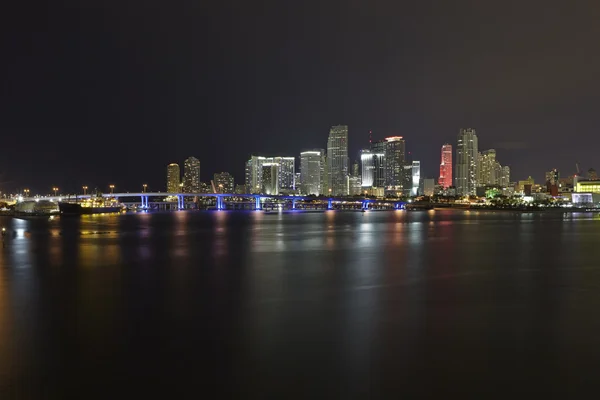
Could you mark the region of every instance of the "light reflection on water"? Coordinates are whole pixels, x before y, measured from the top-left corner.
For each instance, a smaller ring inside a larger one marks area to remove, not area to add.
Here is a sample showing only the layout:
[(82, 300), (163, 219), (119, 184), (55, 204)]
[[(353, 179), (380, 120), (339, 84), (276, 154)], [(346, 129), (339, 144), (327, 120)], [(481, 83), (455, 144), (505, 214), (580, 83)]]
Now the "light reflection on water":
[[(198, 379), (197, 370), (208, 370), (210, 380), (218, 381), (235, 369), (241, 391), (295, 386), (294, 377), (337, 379), (342, 386), (357, 390), (375, 386), (379, 381), (396, 382), (399, 376), (410, 377), (402, 384), (422, 388), (425, 382), (461, 382), (467, 374), (474, 382), (486, 382), (488, 375), (505, 371), (482, 359), (519, 359), (521, 363), (509, 365), (520, 373), (537, 369), (544, 377), (556, 373), (548, 359), (567, 363), (580, 377), (592, 372), (582, 366), (597, 364), (596, 352), (579, 350), (598, 348), (598, 335), (580, 333), (597, 331), (595, 311), (600, 303), (599, 228), (597, 216), (439, 211), (415, 212), (340, 212), (272, 214), (257, 212), (199, 212), (147, 213), (52, 220), (3, 220), (12, 232), (0, 254), (0, 374), (21, 379), (34, 373), (44, 373), (52, 384), (66, 387), (75, 380), (86, 386), (109, 377), (107, 370), (144, 380), (159, 371), (161, 380), (170, 383)], [(336, 397), (325, 384), (318, 391)]]

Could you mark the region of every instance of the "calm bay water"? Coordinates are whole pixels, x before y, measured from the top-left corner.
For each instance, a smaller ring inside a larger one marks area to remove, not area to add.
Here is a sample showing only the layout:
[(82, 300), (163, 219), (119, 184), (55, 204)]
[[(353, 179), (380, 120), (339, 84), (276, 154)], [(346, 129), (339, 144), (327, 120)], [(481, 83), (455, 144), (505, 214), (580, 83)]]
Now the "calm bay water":
[(593, 214), (526, 214), (446, 211), (345, 213), (344, 212), (273, 214), (254, 212), (184, 212), (22, 220), (5, 218), (0, 221), (10, 232), (0, 253), (0, 394), (16, 397), (53, 398), (114, 396), (126, 393), (136, 398), (157, 393), (273, 398), (333, 398), (400, 397), (405, 394), (440, 397), (460, 393), (534, 395), (573, 395), (596, 382), (600, 361), (600, 218)]

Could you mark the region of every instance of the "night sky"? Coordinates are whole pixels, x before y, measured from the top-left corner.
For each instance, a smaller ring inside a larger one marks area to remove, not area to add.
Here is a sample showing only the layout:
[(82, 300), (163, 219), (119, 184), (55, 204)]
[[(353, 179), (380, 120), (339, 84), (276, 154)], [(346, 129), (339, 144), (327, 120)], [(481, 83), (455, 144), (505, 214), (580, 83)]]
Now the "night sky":
[(301, 149), (325, 147), (330, 125), (348, 124), (351, 159), (368, 141), (368, 130), (372, 128), (374, 140), (390, 135), (403, 135), (414, 160), (421, 160), (424, 175), (437, 178), (441, 145), (446, 141), (454, 145), (460, 127), (476, 128), (481, 149), (496, 148), (500, 163), (512, 166), (512, 181), (532, 176), (540, 182), (545, 171), (555, 167), (564, 175), (573, 174), (577, 160), (585, 170), (600, 166), (597, 155), (600, 150), (600, 1), (585, 1), (353, 1), (123, 1), (113, 2), (52, 2), (52, 7), (14, 1), (4, 6), (0, 21), (1, 76), (0, 109), (2, 191), (25, 187), (48, 194), (54, 185), (71, 192), (85, 185), (106, 189), (111, 182), (120, 190), (138, 190), (144, 182), (153, 190), (165, 190), (166, 165), (194, 155), (201, 160), (201, 179), (208, 182), (214, 172), (229, 171), (242, 184), (244, 162), (250, 154), (298, 156)]

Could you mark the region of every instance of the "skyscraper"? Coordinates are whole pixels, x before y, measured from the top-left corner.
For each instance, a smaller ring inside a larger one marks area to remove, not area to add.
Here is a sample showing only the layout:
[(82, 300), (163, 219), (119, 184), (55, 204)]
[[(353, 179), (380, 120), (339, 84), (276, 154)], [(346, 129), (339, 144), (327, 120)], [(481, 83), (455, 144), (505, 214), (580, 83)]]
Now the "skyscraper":
[(295, 157), (273, 157), (273, 163), (278, 164), (278, 185), (279, 191), (286, 193), (292, 193), (295, 189)]
[(172, 193), (178, 193), (180, 190), (180, 169), (179, 165), (175, 163), (170, 163), (167, 168), (167, 192)]
[[(396, 194), (403, 189), (411, 189), (412, 185), (411, 183), (408, 187), (403, 187), (405, 180), (404, 174), (405, 170), (404, 168), (406, 159), (405, 150), (405, 141), (402, 136), (385, 137), (385, 181), (384, 183), (386, 192)], [(412, 171), (408, 177), (408, 182), (412, 182)]]
[(412, 181), (411, 196), (417, 196), (420, 182), (420, 161), (412, 161)]
[(261, 167), (262, 173), (262, 184), (261, 193), (272, 195), (279, 195), (279, 164), (273, 163), (263, 163)]
[(300, 153), (300, 186), (302, 194), (313, 194), (317, 196), (321, 194), (321, 175), (322, 171), (321, 162), (323, 154), (323, 150), (312, 150)]
[(200, 190), (199, 180), (200, 174), (200, 162), (197, 158), (193, 157), (188, 157), (184, 162), (183, 189), (184, 193), (198, 193)]
[(215, 187), (215, 191), (218, 193), (227, 193), (229, 194), (234, 193), (234, 179), (232, 175), (227, 172), (214, 173), (214, 180), (213, 180)]
[(478, 139), (474, 128), (460, 129), (458, 137), (456, 153), (456, 163), (455, 184), (457, 194), (461, 196), (476, 195), (478, 171)]
[(332, 195), (348, 195), (349, 191), (348, 184), (348, 126), (344, 125), (340, 125), (331, 127), (328, 139), (327, 148), (327, 157), (329, 177), (329, 185)]
[(364, 189), (373, 187), (374, 179), (374, 167), (375, 169), (373, 152), (369, 149), (362, 149), (360, 159), (361, 159), (362, 181), (362, 186)]
[(387, 164), (388, 142), (385, 140), (381, 141), (373, 142), (371, 144), (371, 152), (373, 156), (373, 182), (372, 187), (382, 188), (385, 190), (386, 185), (387, 171)]
[(478, 186), (484, 186), (493, 185), (497, 184), (497, 178), (500, 178), (498, 168), (499, 164), (496, 160), (496, 151), (493, 149), (483, 151), (478, 154)]
[(441, 153), (440, 174), (438, 184), (445, 189), (453, 185), (452, 180), (452, 145), (448, 144), (444, 144), (441, 149)]

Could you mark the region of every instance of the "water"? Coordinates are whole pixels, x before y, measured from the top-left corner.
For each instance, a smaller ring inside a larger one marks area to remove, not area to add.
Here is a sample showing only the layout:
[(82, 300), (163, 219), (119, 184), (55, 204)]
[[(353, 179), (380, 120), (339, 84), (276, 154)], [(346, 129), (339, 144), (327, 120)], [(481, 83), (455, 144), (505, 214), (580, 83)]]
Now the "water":
[(216, 397), (303, 398), (428, 397), (452, 394), (557, 396), (579, 393), (596, 381), (600, 359), (600, 219), (595, 214), (526, 214), (447, 211), (344, 213), (344, 212), (273, 214), (254, 212), (184, 212), (24, 220), (7, 218), (0, 221), (10, 232), (0, 253), (0, 394), (0, 398), (75, 398), (129, 395), (138, 398), (154, 394), (177, 396), (187, 393)]

